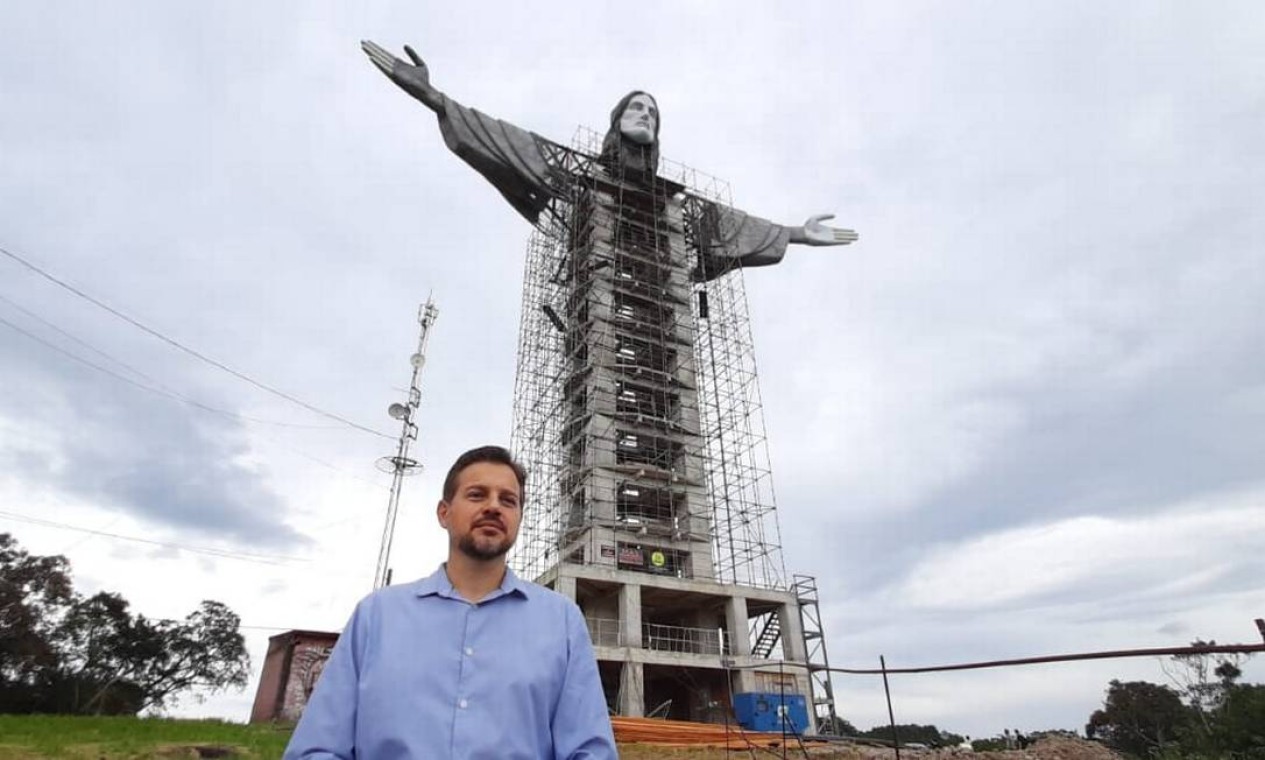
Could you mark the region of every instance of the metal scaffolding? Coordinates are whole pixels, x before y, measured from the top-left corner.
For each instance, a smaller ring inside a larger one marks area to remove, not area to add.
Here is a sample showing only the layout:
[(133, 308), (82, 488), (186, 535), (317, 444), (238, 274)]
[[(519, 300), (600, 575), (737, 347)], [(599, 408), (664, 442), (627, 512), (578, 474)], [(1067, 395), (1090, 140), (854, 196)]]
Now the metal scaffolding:
[(653, 182), (615, 177), (596, 161), (600, 136), (581, 129), (571, 150), (558, 149), (553, 161), (575, 179), (541, 216), (527, 249), (514, 406), (513, 450), (529, 470), (525, 518), (512, 566), (527, 578), (537, 578), (559, 563), (602, 564), (621, 569), (765, 588), (787, 588), (742, 272), (736, 268), (706, 282), (698, 281), (701, 242), (692, 238), (693, 223), (712, 204), (730, 205), (727, 185), (683, 166), (665, 162)]

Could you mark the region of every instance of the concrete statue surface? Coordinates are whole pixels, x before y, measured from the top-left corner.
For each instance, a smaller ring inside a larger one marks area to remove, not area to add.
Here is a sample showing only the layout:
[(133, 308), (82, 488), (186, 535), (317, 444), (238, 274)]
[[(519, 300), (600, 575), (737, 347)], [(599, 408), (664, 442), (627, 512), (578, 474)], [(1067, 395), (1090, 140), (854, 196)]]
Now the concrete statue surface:
[[(399, 87), (435, 113), (447, 146), (493, 185), (519, 213), (535, 225), (541, 212), (555, 198), (566, 196), (573, 176), (556, 158), (564, 148), (539, 135), (460, 104), (432, 85), (427, 65), (408, 45), (404, 49), (411, 63), (398, 58), (374, 42), (364, 40), (361, 47), (374, 65)], [(705, 241), (695, 279), (711, 279), (736, 265), (748, 267), (780, 263), (788, 244), (819, 246), (847, 245), (859, 239), (856, 231), (825, 226), (832, 214), (813, 215), (801, 226), (784, 226), (714, 202), (695, 203), (698, 212), (684, 220), (694, 228), (693, 240)], [(626, 180), (638, 176), (644, 184), (653, 184), (658, 163), (661, 118), (656, 101), (651, 94), (635, 90), (620, 100), (612, 111), (599, 162), (610, 172)]]

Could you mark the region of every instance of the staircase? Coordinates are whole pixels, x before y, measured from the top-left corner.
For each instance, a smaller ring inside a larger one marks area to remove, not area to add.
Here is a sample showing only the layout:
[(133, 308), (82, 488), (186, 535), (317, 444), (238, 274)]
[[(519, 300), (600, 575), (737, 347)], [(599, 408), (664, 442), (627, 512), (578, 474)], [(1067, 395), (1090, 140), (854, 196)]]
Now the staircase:
[(769, 659), (781, 636), (780, 619), (776, 613), (769, 613), (765, 618), (764, 623), (753, 643), (752, 650), (752, 656), (763, 659)]

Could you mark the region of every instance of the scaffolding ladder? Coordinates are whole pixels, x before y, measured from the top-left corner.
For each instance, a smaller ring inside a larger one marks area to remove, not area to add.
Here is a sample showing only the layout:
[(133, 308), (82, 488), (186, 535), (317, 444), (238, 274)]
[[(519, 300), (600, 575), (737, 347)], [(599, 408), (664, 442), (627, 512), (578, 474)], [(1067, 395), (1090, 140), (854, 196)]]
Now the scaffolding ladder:
[(818, 600), (818, 592), (815, 577), (796, 573), (793, 577), (793, 588), (797, 599), (806, 652), (810, 686), (810, 697), (817, 720), (818, 734), (836, 734), (837, 717), (823, 627)]

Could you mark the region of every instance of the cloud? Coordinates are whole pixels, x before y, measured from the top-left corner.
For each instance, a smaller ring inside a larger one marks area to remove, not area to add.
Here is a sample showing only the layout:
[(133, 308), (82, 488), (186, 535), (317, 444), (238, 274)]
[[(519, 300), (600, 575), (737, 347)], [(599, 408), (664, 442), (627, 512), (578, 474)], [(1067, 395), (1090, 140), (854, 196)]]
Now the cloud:
[(28, 488), (78, 498), (137, 517), (167, 533), (184, 532), (243, 544), (277, 548), (301, 546), (306, 540), (285, 521), (286, 507), (270, 485), (268, 475), (250, 463), (241, 424), (143, 391), (77, 363), (8, 330), (0, 352), (6, 367), (6, 392), (0, 396), (0, 419), (9, 432), (0, 444), (0, 468), (19, 475)]
[(959, 543), (941, 545), (927, 551), (891, 592), (912, 609), (970, 611), (996, 608), (1029, 609), (1053, 604), (1073, 606), (1092, 598), (1094, 606), (1118, 610), (1122, 606), (1159, 599), (1179, 610), (1189, 598), (1254, 589), (1265, 560), (1248, 563), (1224, 557), (1265, 557), (1264, 519), (1260, 507), (1261, 491), (1237, 499), (1238, 507), (1224, 503), (1210, 510), (1191, 508), (1130, 518), (1083, 517), (980, 535)]

